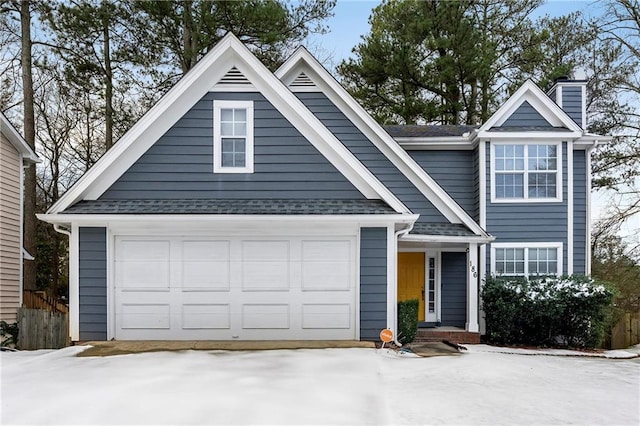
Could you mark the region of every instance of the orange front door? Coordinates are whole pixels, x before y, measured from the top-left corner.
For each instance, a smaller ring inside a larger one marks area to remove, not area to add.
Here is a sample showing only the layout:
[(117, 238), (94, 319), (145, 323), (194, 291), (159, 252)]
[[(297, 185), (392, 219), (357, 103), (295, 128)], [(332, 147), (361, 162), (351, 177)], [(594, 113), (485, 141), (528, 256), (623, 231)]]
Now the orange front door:
[(424, 289), (425, 283), (425, 252), (398, 252), (398, 301), (417, 299), (419, 300), (419, 308), (418, 315), (419, 321), (425, 321), (425, 293)]

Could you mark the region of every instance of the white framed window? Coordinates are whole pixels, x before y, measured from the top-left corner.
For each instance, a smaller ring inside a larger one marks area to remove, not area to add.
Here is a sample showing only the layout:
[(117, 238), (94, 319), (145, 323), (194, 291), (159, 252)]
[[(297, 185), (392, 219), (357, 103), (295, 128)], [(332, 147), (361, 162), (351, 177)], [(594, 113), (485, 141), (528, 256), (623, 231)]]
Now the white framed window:
[(491, 202), (557, 202), (562, 201), (562, 172), (561, 168), (562, 160), (562, 149), (560, 143), (492, 143), (491, 148)]
[(497, 276), (522, 276), (526, 277), (542, 275), (562, 275), (563, 267), (562, 261), (563, 249), (563, 243), (551, 242), (553, 243), (495, 243), (491, 244), (491, 274)]
[(253, 107), (253, 101), (236, 101), (214, 100), (214, 173), (253, 173), (254, 166)]

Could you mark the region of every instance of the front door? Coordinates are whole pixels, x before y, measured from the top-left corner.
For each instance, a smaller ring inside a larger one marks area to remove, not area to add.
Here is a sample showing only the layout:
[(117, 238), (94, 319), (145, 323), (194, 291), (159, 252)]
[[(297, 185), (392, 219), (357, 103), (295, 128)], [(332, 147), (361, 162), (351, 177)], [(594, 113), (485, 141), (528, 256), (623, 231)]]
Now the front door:
[(425, 321), (425, 252), (398, 252), (398, 300), (399, 301), (418, 299), (419, 303), (418, 317), (419, 321)]

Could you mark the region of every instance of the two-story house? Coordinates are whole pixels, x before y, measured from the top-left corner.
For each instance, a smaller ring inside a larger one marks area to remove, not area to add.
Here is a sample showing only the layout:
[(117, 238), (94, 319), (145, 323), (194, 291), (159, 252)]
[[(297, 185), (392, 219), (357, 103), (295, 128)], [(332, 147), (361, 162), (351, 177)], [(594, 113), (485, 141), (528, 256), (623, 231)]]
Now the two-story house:
[(449, 326), (461, 330), (459, 341), (479, 341), (479, 288), (486, 273), (518, 275), (589, 273), (589, 151), (602, 138), (584, 133), (584, 82), (562, 81), (548, 95), (527, 81), (483, 126), (401, 126), (381, 127), (305, 49), (299, 49), (273, 74), (229, 33), (150, 110), (41, 218), (70, 235), (70, 327), (73, 340), (107, 339), (302, 340), (326, 339), (377, 340), (382, 328), (396, 329), (398, 299), (419, 298), (421, 326)]
[(33, 167), (40, 159), (6, 117), (0, 111), (0, 319), (9, 323), (16, 322), (16, 316), (18, 309), (22, 304), (23, 292), (23, 260), (33, 260), (32, 256), (23, 249), (24, 185), (24, 170), (28, 167)]

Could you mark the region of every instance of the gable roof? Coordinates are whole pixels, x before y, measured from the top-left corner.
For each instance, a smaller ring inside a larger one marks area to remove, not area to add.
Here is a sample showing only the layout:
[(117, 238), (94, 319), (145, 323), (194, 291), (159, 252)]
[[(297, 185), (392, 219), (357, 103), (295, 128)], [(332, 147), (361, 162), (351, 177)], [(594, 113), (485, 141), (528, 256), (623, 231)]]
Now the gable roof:
[(344, 88), (304, 47), (299, 47), (274, 74), (293, 90), (297, 89), (292, 85), (302, 73), (314, 83), (314, 90), (323, 92), (345, 115), (409, 180), (451, 223), (463, 223), (477, 235), (488, 236), (488, 235), (436, 181), (410, 157), (408, 153), (385, 131)]
[(32, 163), (39, 163), (41, 160), (24, 139), (13, 126), (2, 112), (0, 112), (0, 131), (15, 148), (25, 161)]
[[(528, 131), (530, 137), (535, 137), (537, 132), (542, 132), (546, 138), (555, 130), (562, 133), (563, 137), (568, 137), (578, 138), (583, 134), (582, 129), (568, 115), (565, 111), (561, 108), (531, 80), (527, 80), (477, 131), (477, 136), (482, 137), (488, 137), (494, 132), (505, 134), (507, 132), (511, 132)], [(523, 129), (516, 127), (512, 127), (500, 128), (511, 117), (513, 113), (525, 103), (531, 106), (552, 128), (539, 129)]]
[(96, 200), (182, 116), (221, 80), (230, 73), (237, 78), (244, 77), (270, 102), (281, 112), (283, 116), (309, 140), (366, 198), (383, 200), (398, 213), (410, 213), (409, 209), (364, 166), (304, 105), (301, 101), (252, 54), (241, 41), (229, 32), (216, 46), (166, 94), (84, 175), (49, 209), (48, 214), (60, 213), (80, 200)]

